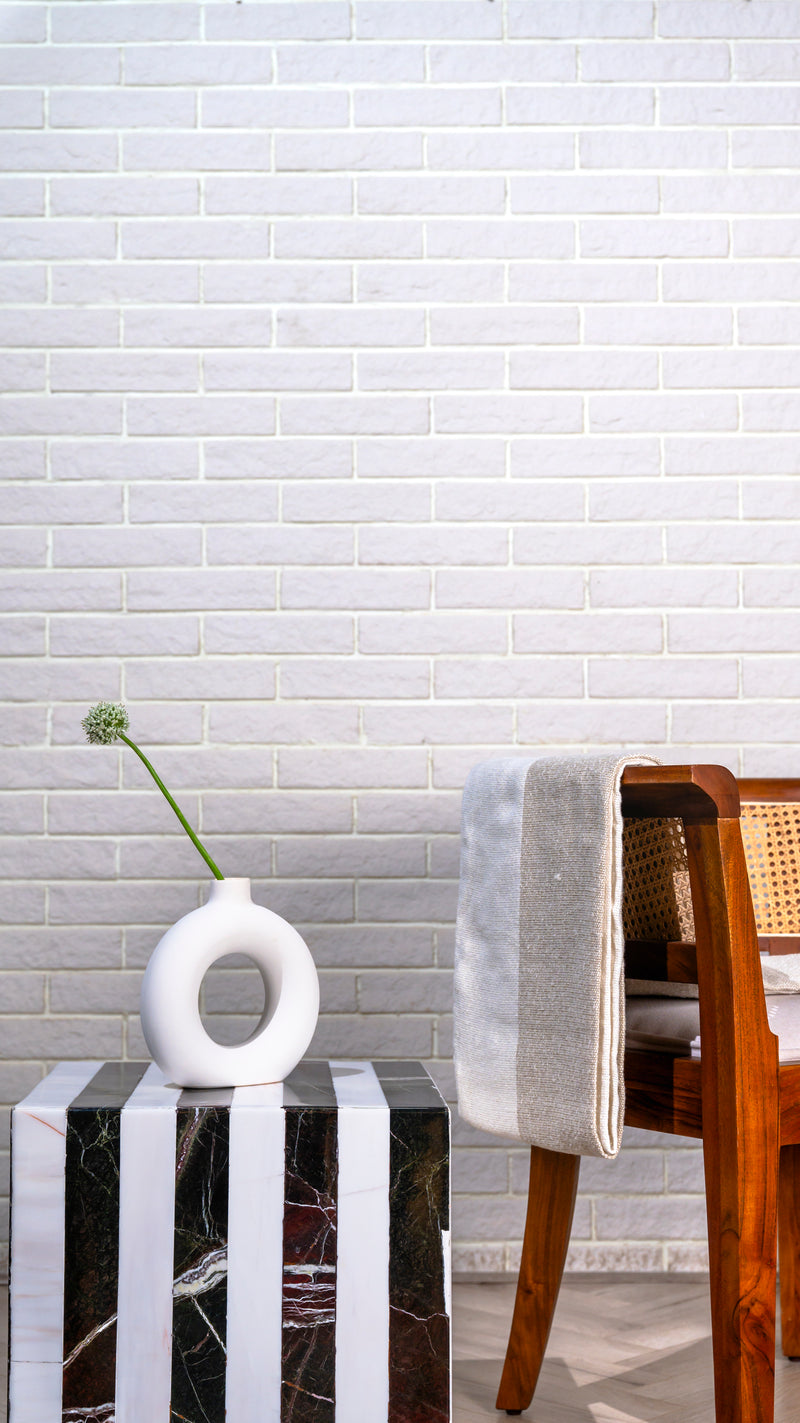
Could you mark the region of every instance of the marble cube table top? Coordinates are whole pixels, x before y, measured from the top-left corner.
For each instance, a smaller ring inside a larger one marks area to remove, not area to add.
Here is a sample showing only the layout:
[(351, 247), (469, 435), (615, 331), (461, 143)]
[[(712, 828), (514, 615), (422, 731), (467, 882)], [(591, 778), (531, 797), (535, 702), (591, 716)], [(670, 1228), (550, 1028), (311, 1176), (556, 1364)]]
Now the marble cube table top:
[(60, 1063), (15, 1110), (12, 1119), (12, 1179), (10, 1423), (445, 1423), (450, 1417), (448, 1112), (425, 1069), (415, 1062), (303, 1061), (282, 1085), (187, 1092), (169, 1085), (152, 1063)]

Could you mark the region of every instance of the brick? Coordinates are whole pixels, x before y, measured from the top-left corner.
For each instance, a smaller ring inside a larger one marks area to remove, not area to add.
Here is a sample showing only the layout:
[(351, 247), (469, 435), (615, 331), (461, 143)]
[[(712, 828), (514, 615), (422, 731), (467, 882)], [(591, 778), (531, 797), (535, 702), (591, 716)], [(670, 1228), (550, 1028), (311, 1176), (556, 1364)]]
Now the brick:
[(348, 127), (349, 107), (347, 94), (336, 90), (307, 88), (272, 90), (260, 87), (256, 90), (206, 88), (202, 94), (202, 125), (207, 128), (223, 127), (250, 129)]
[(268, 390), (309, 391), (348, 390), (352, 387), (351, 362), (349, 356), (311, 355), (296, 355), (252, 353), (241, 355), (237, 353), (205, 355), (203, 365), (206, 390)]
[(746, 572), (744, 576), (744, 594), (743, 599), (745, 606), (766, 607), (786, 607), (793, 608), (798, 606), (797, 588), (789, 569), (777, 568)]
[(560, 702), (529, 703), (520, 707), (518, 713), (518, 734), (521, 741), (531, 743), (610, 745), (618, 744), (663, 743), (666, 738), (666, 711), (657, 705)]
[(320, 794), (316, 792), (268, 791), (244, 791), (233, 794), (211, 791), (203, 794), (203, 829), (210, 833), (277, 833), (282, 835), (301, 832), (321, 834), (348, 832), (352, 829), (352, 813), (351, 796), (344, 794)]
[(130, 441), (122, 443), (99, 440), (83, 442), (79, 440), (50, 442), (50, 459), (54, 481), (87, 480), (103, 479), (107, 481), (136, 479), (144, 466), (151, 478), (166, 477), (173, 479), (196, 479), (198, 472), (198, 452), (196, 443), (172, 439), (163, 441)]
[[(587, 344), (617, 345), (622, 337), (626, 345), (651, 345), (659, 347), (668, 345), (715, 346), (732, 344), (733, 319), (731, 309), (723, 307), (705, 307), (609, 306), (586, 309), (584, 330)], [(760, 312), (759, 308), (741, 314), (740, 319)]]
[(0, 398), (0, 435), (92, 434), (122, 433), (122, 415), (121, 400), (111, 397), (87, 395), (53, 395), (49, 396), (22, 395)]
[(411, 220), (385, 221), (358, 219), (327, 219), (314, 222), (284, 220), (275, 222), (274, 251), (277, 258), (349, 259), (418, 257), (422, 255), (422, 224)]
[(121, 229), (122, 254), (126, 259), (169, 258), (178, 248), (184, 258), (264, 258), (269, 252), (270, 223), (256, 219), (233, 219), (213, 217), (191, 219), (123, 221)]
[[(476, 477), (501, 479), (505, 473), (505, 451), (502, 439), (476, 441), (468, 439), (437, 439), (362, 439), (357, 442), (357, 464), (360, 484), (362, 478), (393, 479), (402, 477), (407, 497), (411, 498), (411, 479), (445, 478), (468, 479)], [(398, 508), (398, 517), (408, 517), (408, 504), (404, 512)]]
[(665, 125), (789, 125), (797, 123), (800, 112), (800, 99), (796, 87), (773, 85), (729, 85), (691, 86), (664, 90), (661, 97), (661, 123)]
[[(436, 303), (497, 300), (502, 296), (503, 276), (500, 264), (461, 262), (457, 264), (426, 261), (424, 266), (419, 263), (370, 263), (359, 266), (357, 274), (359, 301), (392, 304), (398, 301)], [(356, 312), (362, 326), (371, 321), (376, 330), (376, 337), (371, 344), (381, 346), (401, 344), (396, 335), (395, 320), (402, 321), (407, 325), (412, 314), (419, 320), (423, 313), (395, 309), (395, 319), (388, 322), (389, 309), (385, 306), (382, 311)], [(422, 344), (422, 339), (416, 339), (403, 344)]]
[(667, 481), (644, 480), (632, 485), (628, 483), (598, 483), (590, 491), (590, 520), (634, 521), (643, 520), (671, 522), (678, 519), (690, 521), (739, 517), (739, 490), (734, 480), (718, 480), (672, 479)]
[(430, 420), (428, 399), (420, 397), (395, 396), (382, 398), (349, 394), (347, 398), (316, 395), (300, 398), (286, 396), (281, 399), (281, 431), (288, 434), (355, 434), (428, 433)]
[(611, 257), (726, 257), (729, 251), (728, 224), (721, 220), (695, 218), (678, 220), (655, 218), (641, 220), (633, 219), (621, 221), (586, 220), (580, 224), (580, 250), (582, 256), (593, 258)]
[(129, 434), (153, 436), (168, 435), (178, 428), (183, 435), (223, 434), (234, 427), (242, 434), (272, 434), (275, 428), (275, 401), (266, 397), (243, 395), (232, 396), (212, 394), (193, 396), (166, 396), (157, 397), (133, 396), (127, 401)]
[[(589, 595), (591, 607), (598, 608), (631, 607), (736, 607), (738, 602), (738, 578), (735, 570), (707, 569), (700, 570), (670, 567), (656, 568), (651, 566), (637, 570), (634, 578), (628, 571), (594, 570), (589, 574)], [(670, 557), (674, 563), (690, 562), (679, 540), (674, 547), (670, 536)], [(709, 558), (695, 557), (694, 562), (714, 562), (713, 550), (709, 549)], [(704, 527), (703, 538), (708, 533)]]
[(710, 212), (751, 213), (755, 211), (796, 212), (800, 206), (800, 180), (785, 174), (773, 176), (764, 174), (740, 174), (721, 176), (705, 175), (701, 178), (691, 176), (665, 177), (662, 183), (662, 200), (664, 213), (695, 212), (699, 206)]
[(46, 39), (47, 29), (47, 16), (46, 7), (41, 4), (30, 4), (24, 7), (13, 2), (0, 7), (0, 25), (5, 43), (17, 45), (42, 42)]
[(212, 653), (292, 653), (347, 653), (353, 650), (354, 635), (352, 618), (327, 612), (315, 614), (314, 620), (282, 611), (271, 615), (259, 614), (208, 613), (204, 620), (206, 651)]
[(47, 553), (47, 535), (45, 529), (2, 529), (0, 533), (0, 565), (7, 567), (34, 565), (44, 565)]
[(601, 352), (573, 351), (568, 354), (557, 352), (540, 353), (522, 352), (512, 354), (510, 364), (510, 383), (513, 389), (654, 389), (659, 383), (656, 357), (636, 352)]
[(199, 211), (199, 188), (196, 179), (166, 178), (69, 177), (51, 179), (50, 194), (51, 212), (57, 216), (134, 215), (193, 214)]
[(187, 609), (205, 610), (212, 608), (270, 608), (275, 606), (275, 576), (272, 571), (250, 570), (243, 572), (215, 569), (192, 571), (181, 569), (164, 574), (129, 572), (127, 579), (127, 605), (130, 610)]
[(4, 848), (2, 863), (3, 878), (53, 881), (73, 879), (112, 879), (115, 875), (115, 846), (111, 840), (69, 838), (62, 840), (52, 837), (37, 840), (19, 836), (14, 838)]
[(43, 94), (37, 91), (11, 90), (0, 94), (0, 128), (17, 129), (38, 129), (43, 127)]
[(394, 971), (376, 969), (359, 974), (358, 992), (359, 1008), (367, 1013), (381, 1010), (390, 1001), (397, 1012), (425, 1012), (448, 1011), (452, 1005), (453, 988), (451, 972), (417, 969), (412, 972)]
[(745, 697), (759, 696), (772, 698), (797, 697), (800, 692), (800, 661), (795, 657), (779, 657), (775, 658), (752, 656), (743, 659), (742, 672), (742, 690)]
[(512, 708), (493, 706), (462, 708), (419, 705), (406, 707), (367, 707), (363, 719), (369, 743), (373, 745), (392, 745), (398, 743), (406, 745), (451, 743), (456, 744), (483, 744), (495, 742), (499, 745), (508, 745), (513, 737)]
[(44, 391), (46, 383), (45, 360), (44, 353), (21, 353), (9, 355), (0, 354), (0, 388), (9, 391)]
[(797, 530), (784, 522), (774, 523), (763, 520), (758, 523), (741, 523), (718, 526), (706, 526), (702, 533), (695, 527), (677, 527), (668, 532), (669, 558), (682, 563), (794, 564), (797, 557)]
[(754, 483), (746, 482), (742, 488), (742, 513), (745, 518), (751, 520), (765, 518), (800, 518), (800, 489), (794, 480), (778, 479), (774, 480), (764, 479)]
[(590, 397), (589, 406), (590, 429), (594, 431), (610, 430), (651, 431), (735, 430), (738, 425), (738, 412), (736, 396), (730, 395), (703, 396), (693, 393), (685, 396), (671, 393), (648, 395), (636, 394), (628, 396), (606, 395)]
[[(443, 698), (480, 700), (500, 698), (581, 697), (583, 693), (583, 672), (580, 660), (564, 657), (516, 657), (512, 659), (446, 659), (435, 669), (435, 696)], [(461, 724), (454, 722), (454, 731)]]
[(454, 919), (458, 884), (452, 881), (406, 880), (401, 884), (391, 880), (365, 882), (358, 887), (358, 919), (362, 922), (382, 921), (399, 922), (427, 921), (448, 922)]
[(34, 834), (43, 832), (44, 827), (44, 797), (33, 794), (4, 794), (0, 802), (0, 829), (3, 833), (24, 834), (29, 833)]
[(208, 43), (196, 44), (184, 41), (177, 44), (128, 44), (124, 50), (125, 80), (127, 85), (172, 88), (183, 86), (270, 84), (273, 72), (273, 55), (271, 46), (254, 43), (241, 46)]
[(311, 307), (279, 312), (276, 324), (276, 339), (279, 347), (326, 347), (341, 346), (347, 348), (365, 346), (422, 346), (425, 339), (424, 313), (393, 308), (376, 311), (369, 309), (356, 309), (331, 312), (329, 308), (320, 310)]
[(237, 40), (241, 42), (262, 39), (328, 40), (349, 38), (351, 32), (349, 6), (342, 0), (309, 0), (300, 7), (287, 0), (278, 0), (267, 7), (231, 9), (228, 4), (209, 4), (205, 14), (206, 38), (210, 40)]
[(212, 741), (239, 744), (309, 744), (354, 743), (359, 741), (358, 710), (356, 706), (312, 706), (294, 707), (283, 704), (266, 705), (250, 702), (240, 706), (219, 703), (211, 707), (208, 716), (209, 735)]
[(88, 3), (61, 5), (53, 18), (52, 37), (55, 41), (77, 44), (117, 43), (138, 38), (144, 30), (151, 41), (192, 39), (199, 37), (199, 16), (182, 4), (161, 3), (154, 7), (150, 4), (120, 3), (110, 12), (102, 2)]
[(319, 527), (289, 528), (283, 524), (270, 527), (252, 528), (227, 527), (207, 530), (207, 562), (210, 566), (222, 564), (247, 564), (318, 565), (352, 564), (354, 560), (354, 536), (352, 531)]
[[(432, 175), (359, 177), (357, 184), (357, 211), (366, 214), (419, 214), (435, 213), (472, 214), (503, 213), (505, 209), (505, 181), (502, 176), (488, 177), (474, 175), (453, 177)], [(541, 210), (522, 207), (522, 211)]]
[(279, 753), (279, 786), (289, 788), (313, 787), (323, 789), (394, 786), (411, 788), (427, 784), (427, 752), (423, 749), (362, 747), (355, 749), (328, 749), (324, 751), (302, 748), (288, 748)]
[(399, 1018), (389, 1014), (367, 1016), (355, 1015), (337, 1015), (320, 1020), (309, 1050), (309, 1056), (330, 1057), (346, 1049), (349, 1056), (377, 1059), (386, 1054), (400, 1059), (425, 1057), (431, 1053), (432, 1035), (430, 1018)]
[(122, 1055), (122, 1026), (119, 1018), (93, 1015), (88, 1017), (10, 1018), (4, 1020), (0, 1057), (13, 1058), (24, 1056), (52, 1061), (81, 1059), (92, 1055), (99, 1059), (116, 1059)]
[(117, 391), (125, 393), (131, 391), (194, 391), (198, 384), (198, 371), (197, 358), (193, 356), (157, 355), (150, 353), (143, 355), (118, 352), (90, 353), (82, 352), (78, 355), (65, 354), (55, 355), (51, 358), (51, 390), (56, 391)]
[(794, 137), (795, 133), (793, 128), (779, 129), (771, 129), (735, 130), (731, 132), (731, 155), (733, 169), (746, 168), (793, 168), (795, 155)]
[(627, 436), (617, 439), (605, 433), (594, 437), (584, 434), (577, 438), (516, 440), (511, 445), (511, 473), (513, 478), (594, 477), (608, 476), (621, 477), (633, 476), (637, 479), (660, 473), (660, 456), (657, 440)]
[[(556, 132), (548, 133), (467, 131), (463, 133), (432, 133), (427, 139), (426, 160), (428, 169), (481, 169), (495, 172), (570, 169), (574, 167), (574, 142), (569, 134)], [(455, 79), (478, 77), (471, 72), (477, 67), (484, 78), (492, 65), (492, 56), (484, 45), (479, 48), (469, 45), (431, 53), (431, 75), (439, 82)], [(499, 73), (493, 76), (508, 80), (517, 66), (520, 78), (534, 63), (539, 70), (544, 57), (539, 46), (533, 57), (523, 45), (519, 52), (503, 45), (494, 60)], [(573, 78), (574, 59), (565, 47), (557, 46), (551, 52), (557, 66), (570, 71), (562, 77)]]
[(774, 306), (745, 308), (739, 313), (737, 323), (740, 343), (744, 345), (796, 345), (800, 340), (800, 313), (790, 307)]
[(159, 302), (169, 299), (178, 302), (192, 302), (197, 300), (199, 292), (198, 268), (188, 264), (149, 263), (144, 262), (129, 266), (111, 263), (103, 265), (97, 263), (86, 265), (75, 263), (54, 268), (52, 272), (53, 301), (67, 306), (83, 302), (97, 305), (144, 301)]
[(482, 40), (501, 37), (502, 29), (500, 13), (488, 12), (479, 0), (420, 0), (360, 0), (356, 7), (356, 37), (361, 40), (400, 39), (430, 39), (460, 37)]
[(686, 38), (719, 35), (725, 37), (751, 36), (755, 38), (797, 37), (797, 7), (793, 0), (778, 0), (765, 11), (759, 6), (754, 12), (747, 6), (733, 7), (725, 0), (701, 0), (695, 5), (687, 6), (680, 0), (662, 0), (658, 24), (658, 35)]
[[(551, 265), (528, 263), (512, 263), (509, 269), (509, 300), (513, 302), (545, 301), (580, 302), (656, 301), (658, 294), (657, 270), (655, 265), (640, 264), (621, 266), (617, 263), (593, 263), (583, 261), (574, 263), (566, 262)], [(704, 300), (715, 300), (706, 293)]]
[(430, 575), (422, 569), (410, 572), (366, 569), (321, 571), (309, 572), (290, 569), (284, 572), (281, 581), (281, 607), (287, 609), (326, 607), (344, 609), (379, 608), (392, 609), (397, 608), (410, 609), (428, 607), (430, 595)]
[(435, 494), (436, 517), (440, 520), (519, 523), (525, 521), (570, 520), (583, 521), (583, 493), (578, 486), (544, 481), (522, 483), (509, 481), (482, 481), (465, 479), (455, 483), (446, 479), (437, 484)]
[[(111, 135), (65, 135), (46, 132), (4, 136), (0, 156), (0, 171), (16, 172), (63, 171), (96, 172), (108, 171), (116, 166), (117, 140)], [(94, 245), (105, 249), (109, 245), (105, 231), (99, 234)], [(84, 248), (82, 255), (93, 255)], [(81, 255), (79, 243), (75, 255)], [(48, 235), (42, 233), (42, 241)], [(18, 77), (13, 82), (22, 82)]]
[(45, 744), (47, 729), (47, 713), (44, 707), (38, 708), (12, 706), (0, 708), (0, 745), (28, 745)]
[(701, 741), (709, 737), (709, 717), (713, 717), (713, 734), (716, 741), (726, 742), (787, 743), (791, 741), (796, 718), (792, 704), (754, 702), (747, 704), (725, 703), (717, 704), (704, 701), (698, 704), (681, 704), (673, 708), (673, 735), (677, 741)]
[(437, 433), (493, 433), (499, 430), (509, 433), (551, 432), (556, 431), (570, 432), (582, 429), (583, 420), (580, 396), (539, 395), (531, 396), (498, 392), (493, 395), (474, 396), (438, 395), (434, 397), (434, 427)]
[(305, 264), (248, 262), (248, 264), (216, 262), (204, 268), (204, 302), (288, 302), (301, 304), (308, 302), (350, 302), (352, 295), (352, 277), (347, 267), (320, 268), (311, 270)]
[(357, 364), (358, 385), (360, 389), (392, 390), (479, 389), (503, 384), (503, 360), (500, 354), (480, 352), (461, 354), (439, 353), (387, 355), (379, 354), (360, 355)]
[(409, 82), (422, 81), (425, 76), (425, 52), (423, 46), (373, 43), (367, 46), (322, 42), (311, 46), (305, 44), (279, 45), (276, 50), (277, 77), (280, 84), (311, 83)]
[(800, 405), (796, 392), (744, 395), (742, 399), (742, 423), (744, 430), (787, 431), (796, 428), (797, 411)]
[[(546, 612), (516, 614), (514, 618), (514, 651), (519, 653), (580, 652), (618, 654), (626, 652), (660, 653), (662, 649), (661, 620), (657, 613), (628, 614), (624, 615), (599, 611), (588, 613), (553, 614)], [(695, 650), (674, 648), (670, 650)]]
[(120, 616), (88, 616), (80, 620), (55, 618), (51, 620), (50, 652), (56, 656), (77, 656), (195, 655), (198, 650), (198, 623), (195, 617), (166, 614), (151, 616), (128, 613)]
[(155, 92), (146, 89), (138, 90), (126, 87), (112, 90), (84, 88), (80, 90), (58, 89), (49, 96), (49, 123), (52, 128), (104, 129), (157, 128), (187, 128), (195, 126), (195, 102), (193, 94), (176, 91)]
[(453, 1187), (458, 1192), (492, 1192), (505, 1193), (507, 1189), (508, 1168), (505, 1153), (490, 1152), (480, 1149), (456, 1148), (452, 1154), (451, 1166)]
[(359, 534), (359, 562), (364, 565), (467, 565), (506, 564), (508, 551), (506, 531), (501, 528), (485, 528), (438, 524), (434, 526), (395, 525), (389, 528), (373, 527), (363, 528)]
[[(614, 43), (594, 43), (587, 38), (580, 46), (581, 72), (583, 78), (590, 81), (651, 81), (670, 82), (700, 80), (727, 80), (730, 76), (731, 61), (728, 45), (723, 43), (691, 44), (661, 42), (653, 45)], [(690, 137), (701, 145), (712, 136), (696, 133)]]
[(3, 253), (6, 260), (62, 259), (72, 257), (111, 258), (115, 256), (116, 246), (114, 226), (111, 222), (53, 219), (46, 222), (11, 220), (3, 221)]
[(737, 258), (748, 257), (796, 257), (800, 252), (800, 247), (797, 240), (796, 223), (794, 219), (774, 219), (767, 221), (760, 219), (742, 219), (732, 224), (734, 252)]
[(459, 88), (411, 86), (397, 87), (383, 86), (379, 89), (354, 89), (354, 119), (356, 127), (451, 127), (493, 125), (501, 123), (501, 96), (500, 87), (476, 86)]
[(277, 847), (277, 872), (284, 877), (293, 875), (331, 877), (339, 876), (376, 877), (419, 877), (425, 873), (425, 841), (421, 838), (379, 836), (374, 841), (361, 834), (339, 838), (330, 836), (305, 836), (299, 839), (283, 838)]
[[(733, 301), (738, 302), (791, 301), (800, 299), (800, 262), (769, 263), (748, 261), (746, 265), (739, 263), (689, 263), (665, 264), (663, 276), (664, 298), (668, 301)], [(739, 248), (738, 256), (746, 255)]]
[(507, 635), (506, 620), (502, 615), (485, 613), (465, 615), (455, 612), (388, 615), (366, 612), (359, 617), (358, 647), (362, 653), (383, 655), (389, 648), (395, 654), (431, 655), (448, 652), (504, 654), (507, 650)]
[(353, 187), (351, 179), (341, 176), (323, 177), (316, 174), (313, 179), (295, 176), (269, 177), (265, 178), (211, 177), (205, 181), (205, 209), (207, 213), (298, 214), (305, 214), (311, 209), (317, 213), (350, 214), (353, 209)]
[(400, 834), (448, 832), (458, 833), (460, 825), (460, 796), (443, 793), (434, 794), (427, 790), (423, 792), (398, 792), (366, 791), (357, 796), (358, 829), (365, 833)]
[(122, 591), (120, 574), (116, 571), (107, 573), (62, 572), (53, 570), (45, 570), (22, 574), (16, 571), (12, 573), (0, 572), (0, 610), (22, 612), (27, 610), (78, 611), (114, 610), (122, 607)]
[(734, 437), (678, 438), (665, 440), (665, 472), (670, 475), (693, 474), (753, 475), (766, 477), (771, 474), (792, 473), (797, 469), (796, 444), (793, 440), (738, 434)]
[(280, 681), (282, 698), (295, 699), (395, 699), (409, 697), (425, 697), (429, 691), (430, 674), (427, 662), (420, 660), (384, 658), (349, 658), (306, 658), (281, 664)]
[(771, 43), (759, 40), (754, 43), (741, 42), (733, 45), (734, 73), (739, 80), (766, 80), (795, 79), (797, 75), (797, 49), (795, 44)]
[(15, 616), (0, 618), (0, 657), (36, 656), (45, 653), (45, 621), (43, 617), (26, 617)]
[(734, 659), (666, 658), (606, 658), (588, 661), (588, 688), (590, 697), (620, 699), (633, 697), (667, 699), (736, 697), (738, 693), (738, 665)]
[(435, 574), (435, 596), (437, 609), (504, 609), (547, 608), (580, 609), (584, 603), (584, 576), (582, 570), (483, 569), (478, 584), (473, 571), (457, 569), (443, 569)]
[[(82, 834), (123, 836), (131, 834), (142, 834), (181, 837), (184, 833), (167, 802), (151, 795), (152, 784), (141, 792), (127, 793), (114, 787), (113, 791), (94, 791), (90, 794), (63, 792), (48, 797), (48, 833), (66, 836)], [(147, 718), (147, 709), (131, 707), (137, 735), (145, 741), (148, 719), (152, 727), (152, 716)], [(192, 825), (198, 822), (198, 798), (182, 794), (181, 807)], [(77, 711), (73, 716), (73, 729), (80, 726)], [(163, 733), (158, 732), (155, 740), (161, 740)], [(140, 728), (142, 713), (144, 725)]]
[[(530, 221), (520, 217), (499, 219), (485, 218), (452, 218), (446, 219), (431, 218), (426, 224), (426, 250), (429, 257), (448, 258), (473, 258), (478, 250), (493, 258), (572, 258), (575, 253), (575, 238), (574, 223), (570, 221)], [(546, 294), (531, 291), (530, 295), (533, 300), (547, 300)]]
[(651, 564), (659, 560), (661, 555), (661, 535), (657, 528), (644, 528), (634, 531), (629, 527), (618, 528), (594, 526), (581, 526), (573, 524), (567, 526), (537, 527), (516, 529), (513, 535), (514, 558), (516, 563), (549, 564), (629, 564), (636, 563)]
[(511, 211), (515, 213), (657, 213), (660, 206), (657, 179), (645, 177), (592, 176), (584, 174), (578, 176), (512, 177), (510, 184)]
[[(31, 657), (23, 663), (0, 662), (0, 692), (6, 701), (60, 701), (70, 699), (86, 699), (89, 703), (100, 695), (107, 700), (119, 700), (121, 685), (119, 664), (111, 660), (103, 664), (92, 658), (85, 660), (75, 659), (68, 664), (47, 658), (35, 659)], [(30, 620), (43, 626), (43, 619)]]
[(687, 132), (651, 131), (622, 131), (610, 133), (585, 133), (580, 136), (579, 145), (580, 167), (589, 169), (608, 168), (651, 169), (661, 171), (666, 169), (699, 168), (710, 169), (727, 167), (727, 142), (724, 133), (696, 131)]
[[(120, 76), (119, 50), (114, 46), (85, 48), (70, 45), (13, 43), (8, 32), (10, 21), (3, 16), (0, 20), (3, 36), (10, 47), (0, 52), (0, 83), (21, 85), (116, 84)], [(15, 15), (35, 14), (34, 6), (3, 6), (6, 13), (13, 10)]]
[(668, 620), (668, 651), (678, 653), (746, 653), (795, 652), (800, 633), (800, 619), (792, 612), (758, 612), (739, 610), (733, 612), (705, 613), (701, 615), (687, 612), (670, 614)]
[(571, 126), (620, 125), (649, 125), (653, 122), (654, 101), (653, 92), (645, 87), (616, 85), (612, 87), (577, 84), (557, 86), (508, 86), (506, 102), (507, 122), (512, 125), (521, 124), (538, 125), (567, 124)]
[[(44, 922), (45, 912), (45, 887), (23, 884), (0, 884), (0, 908), (5, 924), (38, 924)], [(25, 1046), (21, 1054), (7, 1053), (0, 1052), (0, 1056), (33, 1056)]]
[(40, 311), (24, 306), (19, 306), (0, 313), (0, 341), (5, 346), (85, 347), (99, 346), (112, 347), (118, 344), (119, 323), (115, 313), (96, 311), (62, 311), (50, 309)]
[(580, 0), (511, 0), (509, 12), (509, 34), (511, 38), (528, 37), (561, 38), (584, 37), (588, 28), (595, 37), (650, 37), (653, 33), (652, 7), (642, 0), (613, 0), (598, 11), (589, 8)]
[(310, 171), (314, 173), (329, 171), (390, 171), (396, 169), (419, 169), (422, 165), (422, 135), (399, 132), (360, 133), (331, 131), (330, 133), (309, 135), (299, 132), (277, 133), (275, 137), (275, 171)]
[(44, 265), (35, 266), (29, 265), (22, 267), (16, 263), (0, 264), (0, 301), (7, 302), (14, 301), (31, 302), (44, 301), (46, 294), (46, 269)]
[(129, 518), (132, 523), (231, 523), (272, 521), (278, 516), (276, 491), (269, 484), (237, 480), (217, 482), (205, 481), (172, 485), (141, 482), (129, 492)]

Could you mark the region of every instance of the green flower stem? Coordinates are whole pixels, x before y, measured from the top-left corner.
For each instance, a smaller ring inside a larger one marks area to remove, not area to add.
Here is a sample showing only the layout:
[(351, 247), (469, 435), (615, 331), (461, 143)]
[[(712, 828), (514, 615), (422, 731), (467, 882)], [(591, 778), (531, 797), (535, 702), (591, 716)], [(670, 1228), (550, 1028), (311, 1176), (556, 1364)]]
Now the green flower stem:
[(121, 731), (117, 731), (118, 737), (134, 751), (143, 763), (166, 799), (195, 846), (208, 865), (217, 880), (221, 880), (225, 878), (194, 832), (174, 799), (147, 758), (135, 743)]

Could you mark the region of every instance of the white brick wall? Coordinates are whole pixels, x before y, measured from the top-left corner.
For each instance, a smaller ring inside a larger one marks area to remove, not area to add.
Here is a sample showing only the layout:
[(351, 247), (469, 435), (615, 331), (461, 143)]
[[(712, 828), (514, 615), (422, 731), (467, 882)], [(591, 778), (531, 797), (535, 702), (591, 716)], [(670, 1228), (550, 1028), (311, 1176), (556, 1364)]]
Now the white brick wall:
[[(163, 927), (198, 901), (202, 867), (133, 757), (83, 746), (79, 720), (94, 699), (127, 699), (134, 729), (227, 871), (252, 875), (260, 897), (300, 926), (321, 966), (323, 1005), (316, 1052), (422, 1056), (451, 1092), (449, 1007), (460, 785), (476, 758), (506, 749), (642, 744), (673, 761), (692, 755), (751, 773), (797, 773), (800, 470), (800, 0), (179, 0), (0, 3), (0, 338), (1, 954), (0, 1098), (11, 1103), (59, 1056), (142, 1053), (136, 1009), (140, 972)], [(587, 1162), (575, 1225), (574, 1267), (693, 1269), (703, 1260), (701, 1174), (697, 1147), (633, 1131), (617, 1163)], [(454, 1173), (459, 1267), (499, 1270), (515, 1264), (524, 1208), (525, 1152), (457, 1125)], [(238, 1032), (255, 1005), (246, 973), (221, 969), (208, 995), (221, 1032)]]

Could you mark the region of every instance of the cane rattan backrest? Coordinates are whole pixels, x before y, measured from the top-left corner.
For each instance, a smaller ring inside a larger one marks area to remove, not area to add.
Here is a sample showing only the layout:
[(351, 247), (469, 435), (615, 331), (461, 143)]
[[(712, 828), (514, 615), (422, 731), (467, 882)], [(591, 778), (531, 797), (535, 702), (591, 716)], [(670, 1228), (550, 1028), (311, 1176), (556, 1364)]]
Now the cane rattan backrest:
[(625, 819), (623, 827), (623, 924), (626, 939), (653, 942), (693, 941), (694, 923), (689, 882), (688, 861), (682, 820), (676, 818), (647, 820)]
[(777, 802), (742, 802), (741, 829), (758, 932), (762, 935), (800, 935), (800, 803), (791, 801)]

